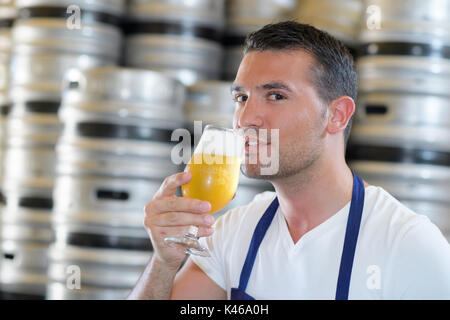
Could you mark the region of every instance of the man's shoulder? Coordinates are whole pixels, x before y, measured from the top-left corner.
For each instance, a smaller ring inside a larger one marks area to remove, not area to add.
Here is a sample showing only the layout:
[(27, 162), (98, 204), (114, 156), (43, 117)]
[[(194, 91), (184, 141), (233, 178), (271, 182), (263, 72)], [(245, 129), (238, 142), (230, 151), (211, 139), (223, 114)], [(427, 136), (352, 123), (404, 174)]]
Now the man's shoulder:
[(367, 226), (367, 229), (371, 229), (374, 235), (383, 236), (384, 239), (390, 239), (391, 246), (396, 242), (402, 240), (407, 234), (412, 232), (416, 233), (420, 230), (425, 230), (436, 229), (437, 234), (440, 230), (432, 223), (428, 217), (412, 210), (380, 186), (370, 186), (366, 188), (366, 197), (364, 209), (363, 223)]
[(366, 218), (375, 220), (381, 222), (387, 226), (396, 229), (400, 228), (411, 227), (417, 224), (429, 221), (429, 219), (424, 215), (415, 212), (397, 199), (382, 187), (372, 185), (366, 188), (366, 195), (364, 209), (367, 211)]
[(363, 234), (364, 248), (369, 248), (367, 258), (370, 262), (377, 261), (377, 257), (384, 257), (384, 262), (380, 262), (383, 268), (387, 286), (385, 290), (385, 296), (394, 299), (445, 299), (450, 298), (450, 245), (436, 225), (426, 216), (415, 212), (382, 188), (370, 186), (366, 193), (368, 197), (367, 203), (367, 209)]

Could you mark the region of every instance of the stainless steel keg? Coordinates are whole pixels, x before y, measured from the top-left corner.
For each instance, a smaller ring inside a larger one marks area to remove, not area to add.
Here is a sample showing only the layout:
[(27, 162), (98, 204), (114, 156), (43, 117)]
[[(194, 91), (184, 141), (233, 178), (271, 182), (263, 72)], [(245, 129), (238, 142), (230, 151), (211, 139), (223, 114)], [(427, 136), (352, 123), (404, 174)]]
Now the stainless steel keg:
[[(48, 274), (51, 281), (47, 290), (47, 298), (54, 300), (88, 300), (125, 299), (137, 281), (151, 257), (151, 252), (147, 250), (113, 249), (106, 249), (102, 247), (102, 242), (109, 239), (95, 237), (90, 239), (83, 236), (83, 242), (91, 242), (90, 246), (80, 246), (77, 242), (77, 235), (60, 232), (57, 237), (64, 238), (52, 245), (49, 251), (49, 257), (52, 262), (48, 270)], [(74, 278), (79, 275), (79, 279)]]
[(186, 116), (186, 121), (192, 123), (195, 121), (201, 121), (205, 124), (209, 124), (213, 123), (222, 125), (226, 127), (232, 127), (235, 105), (230, 92), (231, 82), (219, 81), (205, 81), (203, 82), (198, 82), (193, 85), (188, 87), (188, 92), (185, 106)]
[(172, 130), (181, 127), (184, 123), (184, 110), (185, 88), (181, 83), (165, 75), (151, 71), (125, 68), (105, 67), (107, 68), (95, 68), (84, 72), (82, 76), (70, 76), (71, 80), (66, 82), (69, 87), (63, 98), (63, 106), (60, 111), (60, 117), (64, 124), (63, 133), (58, 148), (75, 147), (81, 152), (93, 151), (102, 156), (100, 150), (111, 155), (115, 153), (122, 157), (127, 155), (167, 157)]
[(103, 0), (90, 1), (82, 0), (66, 0), (62, 1), (48, 0), (17, 0), (16, 5), (19, 11), (19, 18), (13, 28), (13, 36), (15, 49), (19, 51), (25, 51), (31, 47), (55, 51), (100, 56), (115, 63), (119, 57), (121, 41), (120, 20), (124, 11), (124, 0), (107, 1)]
[(357, 39), (359, 34), (361, 19), (364, 9), (362, 0), (299, 0), (295, 16), (299, 22), (312, 25), (317, 28), (325, 31), (352, 47), (355, 47), (358, 43)]
[(360, 93), (357, 102), (357, 109), (356, 120), (363, 125), (367, 125), (376, 124), (381, 125), (400, 126), (404, 125), (413, 126), (446, 127), (450, 127), (450, 99), (444, 96), (432, 95), (424, 95), (417, 93), (408, 94), (400, 92), (380, 92), (375, 91), (366, 93)]
[[(397, 50), (398, 54), (386, 52), (379, 49), (374, 49), (371, 54), (360, 56), (357, 61), (357, 67), (359, 79), (359, 91), (364, 93), (377, 91), (390, 92), (402, 92), (410, 94), (416, 94), (439, 95), (449, 96), (448, 88), (450, 85), (450, 53), (446, 59), (442, 56), (426, 56), (402, 55)], [(379, 48), (379, 44), (368, 44), (367, 49), (371, 46), (375, 48)]]
[(11, 29), (15, 19), (17, 15), (17, 11), (12, 2), (10, 1), (6, 2), (0, 3), (0, 96), (7, 96), (9, 84), (9, 69), (11, 50)]
[[(20, 0), (16, 2), (19, 14), (12, 32), (13, 46), (12, 68), (13, 71), (11, 96), (13, 100), (36, 99), (36, 95), (42, 97), (46, 93), (46, 101), (61, 100), (61, 83), (65, 73), (73, 69), (84, 69), (96, 66), (117, 64), (121, 50), (121, 39), (120, 20), (124, 10), (124, 0), (110, 1), (101, 0), (93, 1), (78, 0), (74, 1), (27, 0)], [(78, 8), (80, 20), (79, 28), (70, 26), (71, 17), (69, 8)]]
[[(354, 159), (350, 164), (352, 168), (356, 172), (369, 183), (377, 186), (381, 186), (407, 206), (417, 213), (427, 215), (433, 223), (435, 223), (447, 238), (450, 238), (450, 202), (447, 195), (450, 191), (450, 170), (449, 166), (431, 164), (415, 163), (411, 159), (405, 158), (403, 163), (399, 158), (397, 162), (380, 161), (372, 160)], [(450, 158), (447, 155), (447, 162)], [(363, 154), (364, 149), (360, 150)]]
[(7, 202), (2, 214), (1, 221), (1, 237), (2, 237), (0, 254), (0, 279), (2, 291), (10, 294), (23, 295), (31, 295), (37, 298), (44, 298), (47, 284), (47, 264), (48, 266), (47, 253), (48, 245), (55, 239), (51, 228), (50, 221), (51, 209), (53, 204), (51, 198), (45, 198), (46, 194), (36, 195), (33, 189), (31, 191), (25, 187), (21, 190), (18, 190), (14, 193), (10, 191), (7, 192)]
[(50, 111), (59, 107), (59, 103), (24, 103), (22, 104), (16, 104), (11, 112), (7, 121), (7, 129), (8, 135), (5, 156), (5, 195), (9, 192), (14, 192), (24, 186), (38, 190), (47, 190), (48, 196), (51, 196), (53, 184), (55, 161), (55, 152), (54, 147), (59, 137), (61, 126), (56, 114), (41, 112), (33, 112), (33, 108), (38, 108), (42, 111), (46, 108)]
[[(426, 43), (446, 46), (450, 45), (450, 2), (447, 0), (431, 0), (427, 1), (417, 0), (399, 0), (395, 1), (383, 0), (364, 0), (364, 7), (366, 10), (359, 38), (362, 43), (419, 43), (423, 44)], [(371, 21), (375, 18), (380, 21)], [(379, 17), (375, 16), (379, 13)]]
[(128, 16), (125, 28), (126, 39), (125, 52), (125, 64), (132, 67), (145, 68), (163, 72), (175, 77), (186, 85), (190, 85), (199, 80), (205, 80), (218, 79), (221, 71), (222, 51), (220, 43), (222, 31), (224, 27), (224, 17), (223, 0), (199, 0), (186, 2), (178, 1), (144, 1), (135, 0), (130, 2), (128, 9)]
[(11, 28), (17, 15), (17, 11), (12, 1), (4, 1), (0, 3), (0, 193), (2, 188), (3, 178), (4, 157), (6, 146), (6, 120), (10, 110), (10, 100), (8, 94), (10, 78), (10, 67), (11, 45)]
[(257, 30), (267, 24), (272, 23), (291, 18), (293, 17), (292, 13), (296, 5), (296, 1), (292, 0), (285, 0), (281, 1), (273, 0), (228, 0), (226, 3), (226, 18), (227, 20), (225, 34), (222, 42), (225, 50), (222, 71), (222, 80), (231, 81), (235, 78), (238, 68), (243, 57), (243, 45), (245, 41), (245, 37), (250, 33)]

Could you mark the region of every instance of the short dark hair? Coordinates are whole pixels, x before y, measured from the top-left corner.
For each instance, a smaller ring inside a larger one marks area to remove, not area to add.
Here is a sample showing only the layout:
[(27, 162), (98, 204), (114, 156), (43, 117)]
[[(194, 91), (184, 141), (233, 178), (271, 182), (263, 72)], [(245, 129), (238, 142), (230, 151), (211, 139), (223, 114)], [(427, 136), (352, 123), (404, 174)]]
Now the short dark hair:
[[(317, 64), (313, 70), (313, 82), (319, 96), (324, 102), (328, 104), (335, 99), (341, 96), (350, 96), (356, 103), (357, 91), (357, 76), (354, 67), (354, 60), (348, 49), (343, 43), (326, 32), (320, 30), (310, 25), (299, 23), (295, 21), (285, 21), (273, 24), (269, 24), (254, 32), (249, 34), (246, 38), (244, 48), (244, 55), (250, 51), (281, 50), (303, 50), (308, 53), (316, 60)], [(352, 123), (352, 116), (344, 132), (344, 142), (346, 146), (350, 134)]]

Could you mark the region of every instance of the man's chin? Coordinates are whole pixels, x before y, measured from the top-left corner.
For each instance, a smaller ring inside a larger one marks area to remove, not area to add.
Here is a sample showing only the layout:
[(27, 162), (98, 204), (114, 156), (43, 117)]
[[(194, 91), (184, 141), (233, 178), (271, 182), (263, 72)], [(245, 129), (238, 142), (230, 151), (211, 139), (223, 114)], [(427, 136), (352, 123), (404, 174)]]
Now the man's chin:
[(271, 177), (270, 176), (261, 174), (261, 169), (259, 165), (250, 165), (246, 164), (248, 165), (242, 165), (241, 168), (241, 172), (247, 177), (251, 179), (256, 179), (267, 180)]

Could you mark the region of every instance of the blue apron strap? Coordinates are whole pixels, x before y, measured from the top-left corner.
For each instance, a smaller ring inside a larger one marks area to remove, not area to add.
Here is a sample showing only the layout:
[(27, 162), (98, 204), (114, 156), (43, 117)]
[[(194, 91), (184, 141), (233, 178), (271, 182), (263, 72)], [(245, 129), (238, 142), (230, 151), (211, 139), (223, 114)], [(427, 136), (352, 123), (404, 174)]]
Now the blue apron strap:
[(353, 172), (354, 179), (353, 180), (353, 189), (349, 215), (347, 223), (344, 243), (336, 291), (336, 300), (348, 300), (351, 275), (356, 247), (360, 226), (363, 211), (365, 190), (363, 181)]
[(259, 221), (257, 225), (253, 234), (248, 252), (241, 272), (239, 285), (239, 289), (244, 292), (247, 286), (259, 247), (274, 217), (279, 205), (277, 196), (272, 202)]

